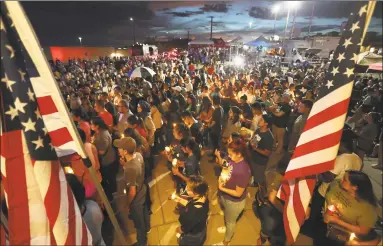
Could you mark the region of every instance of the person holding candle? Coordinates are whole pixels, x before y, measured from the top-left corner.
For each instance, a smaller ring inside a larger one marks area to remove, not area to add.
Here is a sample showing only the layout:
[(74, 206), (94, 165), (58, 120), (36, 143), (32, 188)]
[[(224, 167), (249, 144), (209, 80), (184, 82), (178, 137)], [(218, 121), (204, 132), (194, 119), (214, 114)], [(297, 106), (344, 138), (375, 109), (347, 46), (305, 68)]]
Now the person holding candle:
[(179, 245), (203, 245), (206, 238), (207, 224), (209, 210), (208, 189), (208, 185), (202, 176), (190, 176), (186, 186), (186, 190), (189, 200), (185, 200), (175, 195), (173, 200), (186, 207), (180, 211), (179, 221), (181, 226), (176, 229), (176, 232), (180, 234)]
[[(335, 241), (333, 238), (340, 234), (344, 234), (350, 236), (353, 232), (356, 236), (356, 240), (361, 241), (371, 241), (376, 239), (377, 235), (373, 228), (377, 221), (376, 199), (374, 195), (371, 182), (368, 176), (364, 173), (360, 171), (347, 170), (342, 180), (335, 180), (331, 183), (328, 191), (325, 197), (325, 203), (323, 209), (323, 220), (318, 222), (315, 226), (314, 245), (344, 245), (346, 242)], [(336, 232), (335, 227), (340, 229), (342, 233)]]
[(245, 207), (246, 201), (246, 190), (249, 184), (251, 173), (249, 165), (250, 160), (250, 156), (248, 152), (248, 149), (243, 139), (236, 139), (228, 145), (228, 159), (226, 160), (222, 159), (219, 151), (215, 152), (219, 165), (223, 165), (226, 161), (228, 165), (227, 170), (227, 177), (220, 177), (218, 187), (221, 206), (223, 207), (225, 224), (225, 236), (223, 242), (224, 245), (228, 245), (233, 236), (237, 220)]

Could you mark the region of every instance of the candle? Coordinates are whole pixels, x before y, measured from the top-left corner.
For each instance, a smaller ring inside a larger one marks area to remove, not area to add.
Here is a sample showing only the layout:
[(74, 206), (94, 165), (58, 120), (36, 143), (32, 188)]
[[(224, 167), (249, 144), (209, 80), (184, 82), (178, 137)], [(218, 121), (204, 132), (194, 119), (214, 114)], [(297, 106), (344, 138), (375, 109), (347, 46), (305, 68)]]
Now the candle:
[(229, 175), (224, 171), (222, 171), (220, 175), (220, 177), (221, 181), (222, 181), (226, 182), (229, 178)]
[(355, 233), (351, 233), (350, 236), (349, 241), (351, 241), (355, 239), (356, 237)]
[(175, 157), (172, 161), (173, 168), (174, 167), (178, 166), (177, 165), (177, 161), (178, 161)]
[(124, 188), (123, 193), (126, 194), (126, 189), (125, 190)]
[(174, 200), (176, 197), (176, 193), (175, 192), (171, 195), (171, 199)]
[(170, 152), (171, 148), (170, 150), (170, 147), (166, 146), (165, 149), (166, 152)]
[(124, 135), (124, 134), (121, 134), (121, 139), (126, 137)]
[(175, 124), (174, 122), (173, 127), (176, 127), (176, 123)]
[(336, 212), (336, 208), (335, 205), (330, 205), (327, 207), (327, 211), (328, 215), (331, 215), (335, 213)]
[(64, 172), (68, 174), (74, 174), (74, 173), (73, 169), (69, 166), (65, 166), (67, 167), (64, 167)]

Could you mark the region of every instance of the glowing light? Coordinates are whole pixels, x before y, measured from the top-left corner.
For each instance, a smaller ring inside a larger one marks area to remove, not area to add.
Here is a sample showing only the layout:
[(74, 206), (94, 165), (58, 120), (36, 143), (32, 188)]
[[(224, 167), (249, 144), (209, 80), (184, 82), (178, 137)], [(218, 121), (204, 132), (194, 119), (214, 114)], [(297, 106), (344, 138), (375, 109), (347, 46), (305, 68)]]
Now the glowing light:
[(123, 193), (126, 194), (126, 189), (125, 190), (124, 188)]
[(249, 22), (249, 27), (251, 28), (253, 23), (251, 22)]
[(351, 241), (355, 239), (356, 237), (355, 233), (351, 233), (350, 236), (349, 241)]
[(220, 175), (220, 179), (223, 181), (227, 181), (229, 178), (229, 176), (226, 172), (222, 171)]
[(126, 137), (124, 135), (124, 134), (121, 134), (121, 139)]
[(170, 152), (171, 148), (170, 150), (170, 147), (166, 146), (165, 149), (166, 152)]
[(174, 167), (178, 166), (177, 165), (177, 161), (178, 162), (177, 158), (174, 158), (172, 161), (173, 168)]
[(298, 9), (300, 4), (300, 2), (298, 1), (288, 1), (288, 7), (292, 9)]
[(279, 12), (280, 8), (280, 6), (279, 5), (275, 5), (272, 9), (272, 13), (276, 14), (277, 13)]
[(64, 172), (68, 174), (74, 174), (74, 173), (73, 169), (69, 166), (65, 166), (67, 167), (64, 167)]
[(176, 197), (176, 193), (175, 192), (171, 195), (171, 199), (174, 200)]
[(174, 122), (173, 127), (176, 127), (176, 123), (175, 124)]
[(130, 19), (130, 21), (133, 21), (134, 20), (131, 16)]
[(333, 205), (329, 205), (327, 209), (332, 212), (335, 212), (336, 211), (336, 207)]
[(239, 67), (244, 65), (245, 61), (243, 57), (241, 56), (236, 56), (233, 61), (235, 66), (238, 66)]

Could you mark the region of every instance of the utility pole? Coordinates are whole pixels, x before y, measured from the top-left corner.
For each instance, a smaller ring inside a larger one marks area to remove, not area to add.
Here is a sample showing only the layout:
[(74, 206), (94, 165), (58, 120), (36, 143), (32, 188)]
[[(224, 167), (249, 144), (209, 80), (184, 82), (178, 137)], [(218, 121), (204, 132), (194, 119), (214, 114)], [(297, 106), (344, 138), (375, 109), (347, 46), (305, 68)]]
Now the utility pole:
[(215, 17), (211, 16), (210, 15), (211, 21), (211, 27), (210, 36), (210, 40), (212, 40), (213, 26), (213, 18)]
[(310, 38), (311, 29), (312, 25), (313, 16), (314, 14), (315, 2), (313, 2), (312, 10), (312, 14), (311, 14), (309, 27), (308, 32), (308, 38)]
[(293, 25), (290, 31), (290, 39), (292, 39), (293, 33), (295, 30), (294, 31), (295, 27), (295, 23), (297, 15), (297, 9), (295, 9), (293, 20)]
[(187, 39), (190, 40), (190, 28), (187, 28)]

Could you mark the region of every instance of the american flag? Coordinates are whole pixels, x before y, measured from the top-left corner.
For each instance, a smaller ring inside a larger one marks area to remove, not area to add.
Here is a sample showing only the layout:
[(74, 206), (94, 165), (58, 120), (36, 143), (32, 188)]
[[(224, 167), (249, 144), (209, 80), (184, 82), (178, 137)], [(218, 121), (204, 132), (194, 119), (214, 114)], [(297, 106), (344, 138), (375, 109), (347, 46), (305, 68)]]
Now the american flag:
[(92, 245), (92, 238), (82, 218), (81, 214), (57, 157), (55, 150), (54, 133), (47, 131), (47, 122), (43, 115), (58, 104), (37, 96), (37, 92), (33, 84), (39, 83), (43, 86), (50, 86), (51, 81), (44, 81), (50, 72), (47, 63), (45, 70), (41, 68), (45, 64), (41, 60), (42, 53), (32, 29), (19, 3), (15, 2), (1, 2), (0, 28), (1, 40), (0, 104), (1, 128), (1, 174), (8, 210), (9, 241), (11, 245)]
[(340, 138), (343, 130), (350, 98), (354, 81), (354, 68), (358, 55), (365, 23), (367, 9), (367, 5), (363, 5), (356, 13), (351, 14), (334, 54), (334, 59), (332, 60), (327, 73), (325, 83), (320, 89), (318, 97), (312, 108), (307, 121), (287, 169), (280, 189), (278, 195), (285, 203), (283, 215), (284, 219), (284, 225), (287, 238), (290, 243), (295, 242), (300, 230), (301, 226), (305, 220), (305, 216), (316, 182), (315, 175), (328, 171), (333, 169), (339, 146)]

